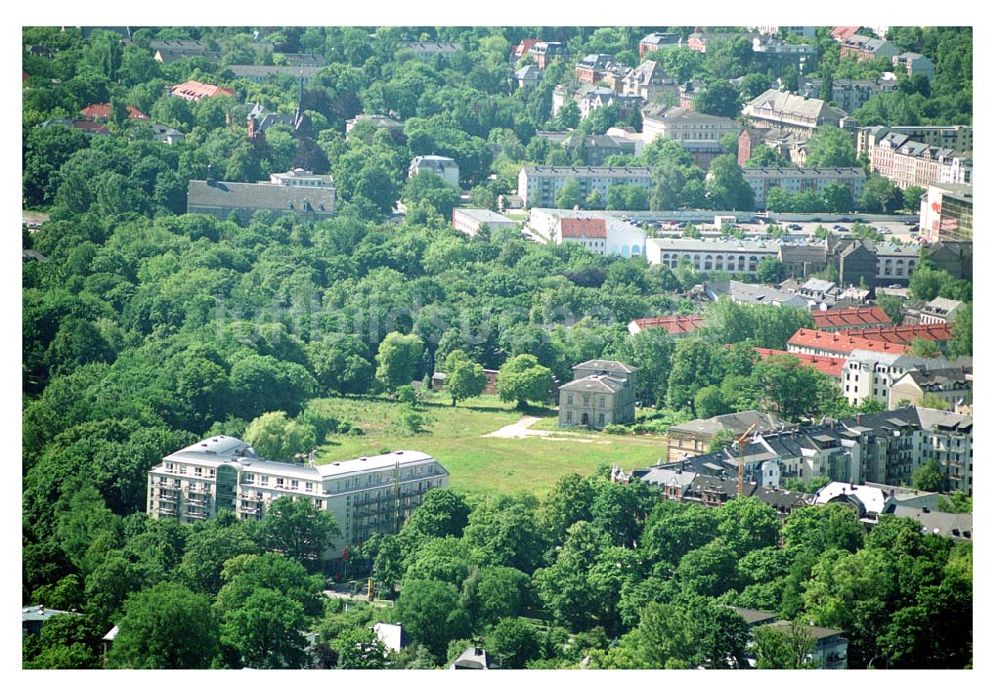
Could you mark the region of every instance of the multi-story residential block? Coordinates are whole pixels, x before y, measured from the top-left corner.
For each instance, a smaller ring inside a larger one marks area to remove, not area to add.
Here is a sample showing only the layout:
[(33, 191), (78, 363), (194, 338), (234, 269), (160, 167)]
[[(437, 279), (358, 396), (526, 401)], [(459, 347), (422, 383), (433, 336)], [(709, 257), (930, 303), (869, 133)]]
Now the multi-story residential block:
[(906, 52), (892, 57), (893, 68), (903, 67), (907, 76), (911, 77), (919, 75), (925, 76), (929, 81), (933, 80), (934, 72), (934, 65), (932, 60), (922, 54), (910, 52)]
[[(870, 80), (838, 79), (832, 79), (830, 104), (842, 109), (849, 114), (863, 105), (874, 96), (895, 91), (898, 86), (895, 78), (879, 78)], [(806, 98), (820, 98), (823, 88), (823, 82), (821, 78), (806, 77), (799, 80), (798, 93)]]
[(528, 53), (535, 62), (539, 69), (543, 70), (555, 60), (561, 58), (567, 57), (569, 54), (568, 48), (562, 42), (546, 42), (538, 41), (529, 48)]
[(620, 72), (624, 70), (623, 65), (612, 55), (601, 53), (585, 55), (575, 66), (575, 73), (576, 79), (585, 84), (595, 84), (604, 81), (607, 74), (614, 72)]
[(675, 425), (667, 430), (667, 462), (682, 460), (693, 455), (700, 455), (708, 452), (713, 441), (721, 432), (730, 432), (737, 437), (752, 428), (763, 433), (783, 429), (786, 424), (776, 416), (755, 410), (750, 410), (702, 419), (696, 419)]
[(920, 324), (933, 324), (950, 323), (954, 322), (959, 311), (967, 306), (961, 301), (937, 297), (927, 303), (921, 311), (920, 316)]
[(644, 37), (639, 44), (639, 58), (642, 59), (647, 53), (656, 51), (660, 49), (674, 48), (684, 46), (684, 41), (682, 36), (676, 33), (662, 32), (653, 32)]
[(735, 120), (701, 113), (679, 107), (667, 106), (643, 112), (643, 139), (645, 144), (649, 144), (659, 136), (665, 136), (675, 141), (691, 155), (698, 166), (707, 169), (714, 158), (725, 153), (719, 141), (721, 137), (727, 133), (739, 134), (743, 127)]
[(852, 126), (853, 122), (844, 110), (831, 106), (820, 99), (808, 98), (774, 89), (769, 89), (752, 100), (743, 108), (743, 114), (750, 119), (754, 126), (765, 128), (800, 131), (811, 136), (819, 126), (831, 126), (845, 128)]
[(902, 189), (917, 186), (925, 188), (932, 184), (940, 182), (941, 176), (950, 174), (956, 154), (954, 150), (931, 145), (915, 140), (904, 134), (890, 132), (881, 137), (871, 149), (870, 160), (872, 171), (891, 180)]
[(931, 242), (948, 241), (973, 241), (973, 185), (936, 183), (929, 186), (921, 201), (920, 218), (920, 228), (921, 236)]
[(606, 202), (608, 189), (613, 185), (636, 185), (647, 189), (651, 186), (652, 170), (648, 167), (592, 167), (562, 166), (526, 166), (521, 168), (518, 179), (518, 194), (525, 206), (550, 207), (554, 206), (556, 196), (569, 179), (575, 179), (580, 186), (580, 198), (585, 198), (595, 190), (600, 194), (602, 202)]
[[(187, 199), (187, 213), (210, 214), (220, 219), (226, 219), (233, 213), (242, 221), (247, 221), (257, 212), (265, 212), (273, 216), (289, 214), (304, 220), (321, 220), (335, 215), (336, 193), (331, 181), (318, 186), (308, 186), (279, 182), (244, 183), (209, 180), (189, 180)], [(304, 176), (312, 180), (317, 176), (303, 171)], [(295, 178), (285, 175), (284, 181)]]
[(656, 102), (668, 94), (677, 92), (677, 83), (672, 77), (668, 77), (658, 62), (651, 60), (646, 60), (637, 67), (626, 72), (622, 78), (619, 87), (621, 95), (627, 95), (638, 96), (649, 102)]
[(930, 400), (945, 404), (949, 409), (953, 410), (962, 405), (969, 406), (973, 403), (972, 388), (972, 373), (962, 368), (946, 368), (934, 370), (915, 370), (908, 372), (895, 382), (890, 390), (889, 409), (895, 409), (905, 402), (910, 405), (921, 405)]
[(454, 228), (470, 236), (476, 236), (484, 225), (487, 229), (520, 229), (521, 222), (510, 219), (505, 215), (486, 209), (464, 208), (453, 208), (452, 224)]
[[(841, 391), (850, 404), (856, 406), (869, 398), (877, 400), (894, 410), (903, 399), (913, 400), (912, 393), (904, 387), (897, 398), (893, 400), (893, 388), (904, 376), (911, 373), (944, 374), (958, 373), (963, 380), (968, 382), (966, 404), (971, 404), (972, 358), (961, 357), (953, 361), (946, 358), (920, 358), (894, 351), (890, 352), (856, 349), (847, 356), (841, 377)], [(926, 381), (925, 377), (919, 377), (919, 381)]]
[(619, 362), (607, 360), (592, 360), (574, 367), (574, 380), (559, 387), (559, 424), (564, 427), (585, 426), (595, 429), (601, 429), (610, 424), (626, 424), (634, 421), (635, 403), (635, 382), (633, 376), (637, 368)]
[(850, 58), (859, 61), (865, 61), (884, 58), (888, 59), (900, 53), (899, 49), (890, 41), (878, 38), (874, 38), (857, 35), (853, 35), (849, 38), (840, 41), (840, 55), (841, 59)]
[(447, 184), (457, 188), (459, 184), (459, 166), (453, 158), (435, 155), (426, 155), (413, 158), (408, 169), (408, 178), (422, 172), (428, 172), (437, 175)]
[(237, 94), (231, 89), (209, 84), (202, 83), (194, 80), (190, 80), (183, 83), (175, 85), (169, 88), (170, 95), (190, 101), (195, 102), (207, 97), (226, 96), (233, 97)]
[(908, 346), (901, 344), (876, 341), (858, 336), (849, 336), (840, 332), (831, 332), (802, 328), (795, 332), (788, 341), (787, 346), (788, 351), (834, 357), (848, 358), (856, 350), (904, 355), (908, 352)]
[(875, 434), (875, 441), (885, 453), (884, 464), (881, 455), (873, 455), (868, 464), (878, 466), (868, 470), (875, 473), (884, 472), (885, 478), (866, 475), (865, 480), (893, 485), (909, 485), (914, 471), (929, 461), (935, 460), (941, 465), (946, 484), (944, 492), (960, 491), (971, 497), (973, 493), (972, 463), (973, 449), (973, 421), (971, 416), (919, 407), (909, 407), (846, 419), (842, 422), (848, 430)]
[(266, 517), (272, 501), (283, 496), (307, 500), (317, 508), (332, 513), (341, 532), (328, 546), (324, 559), (336, 558), (345, 545), (360, 545), (375, 533), (395, 533), (430, 489), (448, 486), (448, 471), (429, 455), (411, 450), (314, 466), (272, 461), (260, 458), (248, 444), (233, 437), (217, 436), (191, 445), (163, 458), (162, 462), (149, 470), (147, 486), (147, 513), (156, 518), (168, 518), (187, 523), (211, 519), (225, 509), (241, 519), (259, 520)]
[(677, 268), (683, 260), (689, 261), (696, 271), (717, 271), (748, 274), (755, 273), (759, 263), (765, 257), (777, 258), (778, 246), (777, 241), (760, 239), (748, 240), (694, 239), (688, 238), (648, 238), (646, 242), (646, 255), (650, 264), (660, 264), (672, 268)]
[(789, 66), (794, 66), (803, 71), (813, 62), (816, 55), (815, 47), (808, 43), (793, 44), (771, 37), (753, 37), (753, 51), (758, 59), (766, 68), (779, 72)]
[[(846, 484), (876, 483), (894, 488), (909, 485), (915, 470), (928, 461), (938, 460), (947, 476), (946, 491), (960, 491), (972, 496), (972, 416), (915, 407), (909, 407), (877, 413), (852, 417), (839, 421), (827, 419), (816, 425), (767, 428), (744, 446), (744, 492), (752, 494), (755, 488), (784, 486), (788, 479), (800, 479), (806, 482), (821, 475)], [(635, 470), (630, 477), (660, 485), (669, 484), (673, 476), (681, 484), (689, 484), (699, 476), (717, 478), (729, 482), (735, 491), (738, 462), (737, 449), (727, 447), (720, 451), (682, 458), (644, 470)]]
[(551, 116), (555, 117), (566, 103), (572, 100), (576, 102), (582, 117), (586, 117), (592, 110), (607, 107), (615, 107), (618, 119), (628, 119), (632, 111), (641, 111), (645, 101), (640, 95), (629, 95), (617, 93), (614, 89), (604, 86), (584, 86), (576, 88), (561, 84), (553, 88)]
[(422, 61), (432, 61), (439, 57), (448, 57), (462, 51), (462, 47), (460, 43), (454, 42), (405, 42), (398, 45), (402, 49), (410, 50), (416, 57)]
[(743, 168), (742, 173), (754, 193), (755, 208), (760, 209), (767, 207), (767, 198), (771, 188), (780, 188), (790, 193), (798, 193), (806, 191), (814, 191), (820, 194), (826, 187), (836, 184), (846, 187), (855, 201), (860, 198), (866, 178), (864, 169), (857, 167), (844, 168), (834, 167), (829, 168), (809, 167), (787, 168)]
[(873, 150), (882, 139), (889, 134), (900, 134), (910, 141), (924, 143), (929, 146), (951, 150), (957, 155), (964, 156), (971, 156), (973, 149), (973, 126), (957, 125), (955, 126), (937, 126), (887, 127), (879, 126), (858, 128), (855, 132), (855, 137), (858, 156), (865, 155), (872, 159)]

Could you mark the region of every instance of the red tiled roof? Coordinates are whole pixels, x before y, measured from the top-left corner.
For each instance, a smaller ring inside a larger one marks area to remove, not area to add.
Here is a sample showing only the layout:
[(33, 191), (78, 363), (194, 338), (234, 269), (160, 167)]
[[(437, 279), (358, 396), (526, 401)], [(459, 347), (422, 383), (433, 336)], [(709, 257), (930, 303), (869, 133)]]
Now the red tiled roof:
[(814, 323), (817, 329), (831, 329), (849, 327), (857, 327), (891, 325), (891, 320), (881, 307), (877, 306), (867, 307), (849, 308), (821, 311), (817, 310), (812, 312)]
[(205, 84), (194, 80), (190, 80), (183, 83), (175, 85), (171, 88), (171, 94), (189, 100), (199, 100), (206, 97), (220, 96), (224, 95), (229, 96), (235, 96), (235, 92), (231, 89), (210, 84)]
[(805, 366), (809, 366), (826, 375), (839, 378), (841, 375), (842, 369), (847, 360), (844, 358), (839, 358), (827, 356), (802, 353), (791, 353), (787, 351), (764, 348), (753, 348), (763, 358), (770, 357), (776, 355), (783, 355), (795, 357)]
[(814, 350), (834, 352), (847, 355), (856, 350), (863, 350), (893, 354), (904, 354), (908, 352), (907, 346), (899, 344), (876, 341), (856, 336), (848, 336), (841, 332), (830, 332), (801, 328), (788, 340), (788, 346), (797, 346)]
[(96, 122), (88, 120), (72, 120), (72, 127), (85, 132), (89, 132), (98, 135), (105, 135), (110, 133), (108, 128)]
[(672, 335), (689, 334), (702, 327), (704, 321), (702, 315), (674, 315), (668, 316), (636, 319), (632, 321), (640, 330), (651, 328), (658, 328), (663, 329)]
[(538, 41), (538, 39), (526, 38), (520, 41), (517, 45), (513, 47), (513, 52), (516, 57), (520, 57), (526, 54)]
[(836, 26), (831, 32), (831, 37), (835, 40), (844, 40), (853, 36), (860, 28), (860, 26)]
[[(100, 104), (92, 104), (81, 110), (81, 115), (88, 118), (96, 120), (101, 119), (105, 120), (110, 119), (111, 113), (111, 107), (110, 103), (104, 103)], [(125, 105), (130, 119), (145, 120), (149, 117), (144, 114), (132, 105)]]
[(910, 345), (916, 337), (932, 341), (946, 341), (952, 338), (950, 325), (946, 323), (931, 324), (905, 325), (892, 327), (866, 328), (840, 331), (840, 333), (849, 336), (855, 336), (875, 341), (880, 341), (905, 345)]
[(604, 219), (584, 218), (563, 218), (560, 223), (562, 238), (607, 238), (606, 223)]

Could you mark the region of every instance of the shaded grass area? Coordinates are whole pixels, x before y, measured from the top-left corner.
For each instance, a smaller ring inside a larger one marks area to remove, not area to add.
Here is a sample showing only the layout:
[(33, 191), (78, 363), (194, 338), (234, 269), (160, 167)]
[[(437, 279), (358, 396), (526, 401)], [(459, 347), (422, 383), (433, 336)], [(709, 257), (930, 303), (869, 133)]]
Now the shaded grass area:
[[(527, 491), (541, 498), (561, 476), (574, 472), (589, 475), (601, 464), (618, 464), (627, 469), (652, 465), (665, 452), (665, 442), (661, 437), (607, 435), (597, 432), (573, 432), (571, 440), (553, 440), (536, 437), (522, 438), (482, 438), (486, 434), (518, 421), (523, 415), (514, 409), (513, 403), (503, 403), (494, 396), (482, 396), (452, 408), (447, 395), (427, 396), (414, 408), (382, 398), (329, 398), (313, 402), (340, 419), (349, 421), (366, 432), (361, 436), (331, 434), (320, 449), (317, 462), (323, 463), (405, 449), (427, 452), (450, 471), (450, 485), (458, 490), (479, 494)], [(410, 411), (418, 414), (424, 424), (416, 435), (403, 427), (401, 417)], [(546, 417), (541, 421), (559, 427), (554, 408), (533, 407), (527, 414)]]

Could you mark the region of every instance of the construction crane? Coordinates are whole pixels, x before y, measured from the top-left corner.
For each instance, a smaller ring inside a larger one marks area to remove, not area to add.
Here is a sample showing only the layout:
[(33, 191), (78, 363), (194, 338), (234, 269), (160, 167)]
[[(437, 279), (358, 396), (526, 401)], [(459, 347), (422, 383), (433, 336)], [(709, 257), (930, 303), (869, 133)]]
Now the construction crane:
[(756, 427), (755, 422), (738, 438), (734, 442), (738, 447), (738, 474), (737, 497), (742, 497), (744, 493), (744, 446), (747, 441), (750, 434)]

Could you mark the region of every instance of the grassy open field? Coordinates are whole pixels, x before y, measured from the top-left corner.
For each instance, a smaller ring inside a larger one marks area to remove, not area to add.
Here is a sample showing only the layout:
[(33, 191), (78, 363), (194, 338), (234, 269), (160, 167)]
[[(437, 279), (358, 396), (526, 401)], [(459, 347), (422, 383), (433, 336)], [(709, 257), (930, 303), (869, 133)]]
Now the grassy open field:
[[(450, 486), (463, 491), (480, 494), (526, 490), (540, 497), (564, 474), (575, 472), (589, 475), (599, 464), (618, 464), (627, 469), (654, 464), (665, 452), (664, 438), (643, 436), (612, 436), (599, 433), (575, 432), (568, 437), (484, 438), (486, 434), (518, 421), (523, 416), (509, 403), (502, 403), (496, 397), (484, 396), (451, 408), (447, 395), (426, 397), (415, 410), (425, 424), (420, 432), (414, 435), (402, 427), (401, 417), (409, 408), (399, 403), (379, 398), (332, 398), (315, 401), (339, 419), (347, 420), (364, 430), (363, 436), (331, 435), (319, 451), (318, 462), (322, 463), (403, 449), (423, 451), (434, 457), (450, 471)], [(555, 417), (555, 411), (550, 408), (532, 408), (531, 416)], [(551, 430), (557, 428), (554, 422), (543, 420), (545, 425), (533, 427)]]

